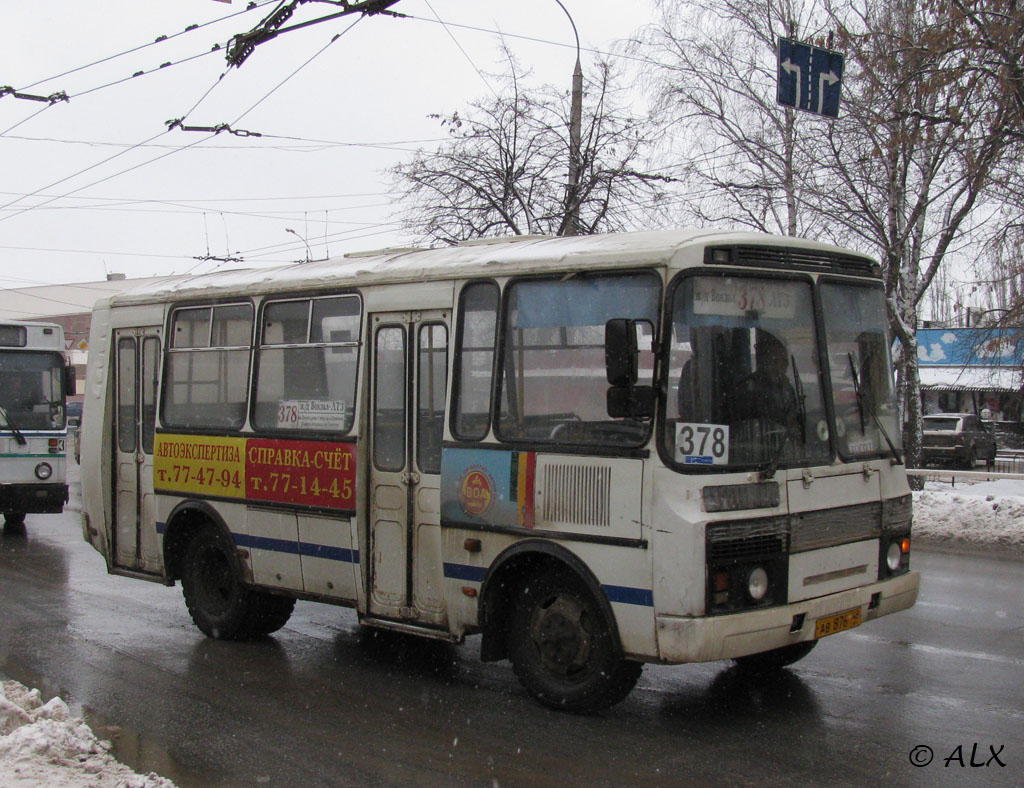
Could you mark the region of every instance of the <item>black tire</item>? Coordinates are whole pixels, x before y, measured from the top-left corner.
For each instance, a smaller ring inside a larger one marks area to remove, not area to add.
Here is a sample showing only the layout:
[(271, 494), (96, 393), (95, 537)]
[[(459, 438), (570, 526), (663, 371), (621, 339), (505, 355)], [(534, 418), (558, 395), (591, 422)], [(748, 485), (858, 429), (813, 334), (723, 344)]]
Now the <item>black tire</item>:
[(26, 514), (25, 512), (10, 510), (4, 511), (4, 518), (5, 526), (19, 526), (24, 525)]
[(511, 615), (509, 637), (509, 654), (517, 677), (530, 694), (543, 704), (556, 709), (582, 713), (594, 712), (618, 703), (632, 690), (642, 670), (641, 663), (625, 660), (603, 611), (581, 579), (569, 572), (552, 570), (533, 576), (525, 581)]
[(253, 592), (243, 585), (234, 544), (226, 534), (211, 526), (202, 529), (191, 538), (186, 549), (181, 577), (184, 598), (191, 617), (199, 629), (212, 639), (239, 640), (254, 636), (253, 623), (258, 602)]
[(970, 446), (966, 451), (963, 461), (963, 469), (968, 470), (973, 470), (976, 463), (976, 447)]
[(294, 609), (296, 599), (290, 597), (262, 592), (251, 591), (250, 621), (249, 626), (251, 633), (256, 636), (268, 635), (281, 629), (288, 621)]
[(800, 642), (768, 651), (736, 658), (735, 662), (739, 667), (752, 672), (768, 672), (775, 671), (792, 664), (802, 659), (810, 653), (818, 643), (817, 639)]

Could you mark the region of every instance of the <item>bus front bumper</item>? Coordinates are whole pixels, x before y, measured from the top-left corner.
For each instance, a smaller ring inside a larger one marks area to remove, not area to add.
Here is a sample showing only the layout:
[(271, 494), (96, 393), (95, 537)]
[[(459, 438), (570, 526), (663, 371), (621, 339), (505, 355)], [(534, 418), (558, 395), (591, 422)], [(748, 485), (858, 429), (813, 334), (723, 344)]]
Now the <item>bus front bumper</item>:
[(0, 484), (0, 511), (13, 511), (25, 513), (59, 513), (63, 511), (63, 505), (68, 499), (68, 485), (64, 484)]
[(816, 639), (816, 622), (859, 609), (861, 623), (909, 608), (915, 603), (920, 585), (920, 574), (914, 570), (894, 578), (853, 589), (774, 608), (703, 618), (695, 618), (661, 615), (656, 618), (659, 654), (662, 662), (669, 663), (701, 662), (728, 659), (771, 650), (803, 641)]

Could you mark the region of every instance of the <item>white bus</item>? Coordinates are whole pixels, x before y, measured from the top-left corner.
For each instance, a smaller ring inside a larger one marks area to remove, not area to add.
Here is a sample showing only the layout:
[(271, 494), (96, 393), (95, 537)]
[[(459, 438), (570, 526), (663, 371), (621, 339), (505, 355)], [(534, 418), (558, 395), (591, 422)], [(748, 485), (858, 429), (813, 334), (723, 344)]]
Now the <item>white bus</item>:
[(59, 513), (68, 499), (68, 487), (66, 481), (66, 445), (67, 441), (66, 396), (76, 393), (74, 369), (66, 363), (63, 329), (57, 324), (26, 321), (6, 321), (0, 321), (0, 465), (0, 510), (4, 514), (5, 528), (22, 526), (26, 513)]
[(273, 632), (285, 624), (298, 598), (354, 607), (362, 624), (457, 642), (480, 632), (484, 660), (510, 658), (519, 680), (541, 703), (582, 712), (617, 703), (633, 688), (644, 662), (675, 663), (732, 659), (757, 668), (784, 666), (806, 655), (819, 639), (913, 605), (920, 579), (909, 567), (911, 499), (902, 458), (880, 268), (868, 258), (825, 245), (757, 234), (663, 231), (573, 238), (510, 238), (430, 250), (394, 250), (271, 269), (220, 273), (158, 284), (101, 300), (93, 313), (82, 450), (86, 539), (105, 556), (110, 572), (181, 585), (193, 622), (211, 638), (239, 639)]

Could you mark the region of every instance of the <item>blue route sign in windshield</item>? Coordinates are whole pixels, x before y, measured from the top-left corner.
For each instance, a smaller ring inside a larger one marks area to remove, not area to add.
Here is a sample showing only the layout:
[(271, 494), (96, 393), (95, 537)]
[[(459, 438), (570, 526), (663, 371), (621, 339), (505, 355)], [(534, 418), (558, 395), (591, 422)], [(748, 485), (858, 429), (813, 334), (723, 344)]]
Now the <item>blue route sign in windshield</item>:
[(838, 117), (844, 60), (843, 54), (797, 42), (780, 37), (778, 55), (778, 103), (804, 111), (829, 117)]

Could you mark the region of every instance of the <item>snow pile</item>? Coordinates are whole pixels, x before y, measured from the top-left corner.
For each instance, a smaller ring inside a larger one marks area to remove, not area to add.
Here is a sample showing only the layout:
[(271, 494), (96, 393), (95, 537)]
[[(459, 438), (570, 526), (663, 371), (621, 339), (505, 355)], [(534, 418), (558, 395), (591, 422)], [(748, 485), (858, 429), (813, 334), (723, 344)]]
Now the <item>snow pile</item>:
[(944, 482), (927, 482), (923, 491), (914, 493), (914, 536), (926, 543), (972, 544), (984, 547), (1007, 548), (1010, 553), (1024, 553), (1024, 480), (1003, 480), (974, 483), (958, 481), (955, 488)]
[(172, 782), (153, 774), (142, 776), (116, 761), (109, 753), (110, 743), (99, 741), (83, 720), (72, 717), (67, 705), (58, 697), (43, 704), (38, 690), (30, 690), (16, 681), (4, 681), (0, 686), (0, 788), (161, 788), (176, 788)]

